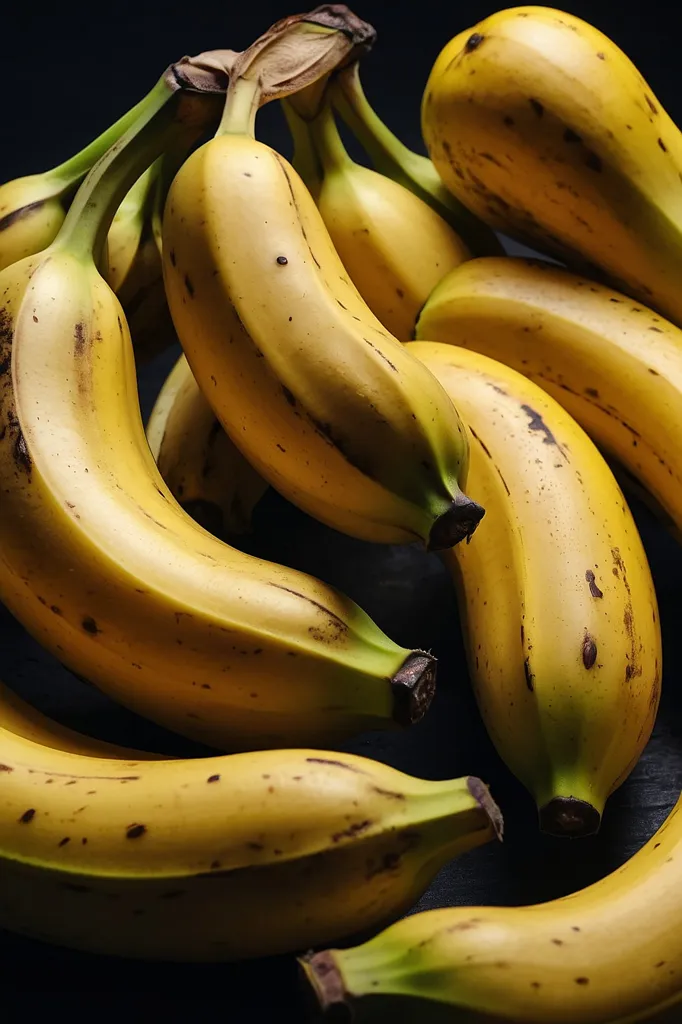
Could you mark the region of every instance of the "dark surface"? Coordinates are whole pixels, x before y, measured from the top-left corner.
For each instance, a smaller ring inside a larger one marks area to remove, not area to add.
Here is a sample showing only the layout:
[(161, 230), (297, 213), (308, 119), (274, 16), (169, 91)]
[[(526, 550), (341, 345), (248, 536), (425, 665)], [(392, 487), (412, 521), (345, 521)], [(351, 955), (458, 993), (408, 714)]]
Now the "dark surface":
[[(467, 682), (452, 589), (437, 557), (411, 549), (377, 548), (347, 539), (309, 520), (271, 493), (257, 510), (255, 532), (248, 545), (252, 552), (313, 573), (350, 594), (398, 643), (432, 649), (440, 658), (439, 693), (430, 715), (409, 733), (361, 737), (350, 748), (414, 774), (435, 779), (476, 773), (487, 781), (506, 815), (506, 840), (459, 858), (440, 873), (417, 909), (454, 904), (538, 902), (571, 892), (607, 874), (633, 854), (656, 829), (676, 800), (682, 778), (682, 690), (678, 679), (682, 657), (679, 633), (682, 552), (640, 505), (634, 507), (656, 579), (664, 635), (665, 673), (661, 711), (652, 740), (632, 775), (609, 802), (599, 835), (575, 843), (540, 837), (532, 802), (496, 757), (481, 725)], [(82, 2), (56, 7), (39, 19), (29, 5), (15, 5), (3, 15), (3, 145), (0, 180), (48, 167), (71, 154), (136, 101), (172, 59), (213, 46), (242, 47), (274, 20), (299, 6), (257, 2), (237, 12), (226, 5), (143, 4), (122, 0), (101, 12)], [(65, 1009), (72, 1019), (122, 1017), (128, 1020), (201, 1020), (215, 1014), (232, 1024), (248, 1020), (302, 1020), (293, 957), (242, 965), (196, 966), (145, 964), (69, 953), (0, 933), (0, 961), (5, 992), (11, 992), (0, 1013), (7, 1022), (33, 1017), (42, 1008)], [(432, 61), (449, 37), (494, 10), (497, 4), (469, 3), (464, 11), (449, 3), (389, 4), (368, 0), (353, 7), (379, 29), (379, 42), (362, 75), (369, 97), (389, 123), (413, 146), (419, 147), (418, 112), (421, 92)], [(45, 712), (78, 729), (119, 743), (185, 753), (199, 751), (115, 706), (65, 671), (0, 610), (1, 678)], [(641, 7), (582, 2), (562, 5), (606, 31), (630, 54), (672, 116), (682, 122), (682, 93), (676, 88), (680, 16), (658, 0)], [(143, 373), (140, 390), (146, 410), (175, 355), (169, 352)], [(289, 152), (278, 110), (265, 110), (260, 122), (264, 138)], [(680, 1022), (682, 1011), (677, 1008), (659, 1021)]]

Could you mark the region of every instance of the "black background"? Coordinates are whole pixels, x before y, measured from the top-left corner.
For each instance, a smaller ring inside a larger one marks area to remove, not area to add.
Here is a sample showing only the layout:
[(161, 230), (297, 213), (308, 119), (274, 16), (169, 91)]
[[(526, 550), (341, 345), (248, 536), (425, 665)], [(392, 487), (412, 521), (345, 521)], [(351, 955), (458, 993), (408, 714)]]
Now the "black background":
[[(465, 855), (442, 871), (419, 905), (420, 909), (451, 904), (535, 902), (572, 892), (616, 868), (645, 842), (675, 803), (682, 778), (682, 711), (680, 622), (682, 553), (642, 507), (632, 503), (656, 577), (664, 637), (665, 673), (661, 711), (652, 741), (630, 778), (610, 800), (599, 836), (573, 843), (540, 837), (531, 801), (496, 757), (481, 725), (468, 686), (451, 587), (437, 559), (415, 550), (373, 547), (345, 538), (315, 523), (270, 492), (257, 510), (255, 532), (246, 545), (252, 552), (313, 573), (349, 593), (399, 644), (432, 648), (440, 658), (439, 696), (428, 718), (409, 733), (362, 737), (349, 746), (426, 779), (478, 774), (488, 781), (507, 818), (507, 841)], [(25, 3), (3, 11), (0, 181), (47, 168), (71, 155), (137, 101), (171, 60), (212, 47), (243, 48), (272, 22), (296, 9), (279, 2), (238, 5), (120, 2), (96, 7), (81, 0), (44, 11)], [(142, 964), (57, 950), (0, 932), (0, 961), (4, 991), (15, 992), (1, 1011), (9, 1022), (43, 1009), (64, 1009), (74, 1018), (124, 1016), (129, 1020), (202, 1020), (216, 1013), (231, 1024), (249, 1020), (303, 1020), (292, 957), (240, 965), (195, 966)], [(495, 10), (495, 4), (426, 1), (406, 4), (366, 0), (354, 9), (379, 30), (378, 44), (366, 60), (362, 78), (369, 98), (383, 118), (414, 148), (420, 148), (419, 101), (432, 62), (450, 37)], [(42, 709), (73, 727), (113, 741), (183, 754), (201, 751), (127, 713), (75, 679), (34, 643), (11, 617), (0, 609), (0, 649), (3, 680)], [(563, 8), (585, 18), (612, 37), (637, 64), (661, 102), (678, 123), (682, 123), (679, 44), (682, 13), (660, 0), (634, 7), (604, 2), (566, 3)], [(142, 371), (141, 400), (146, 413), (176, 354), (173, 350)], [(260, 137), (290, 152), (281, 114), (273, 105), (259, 117)], [(658, 1020), (680, 1021), (678, 1009)]]

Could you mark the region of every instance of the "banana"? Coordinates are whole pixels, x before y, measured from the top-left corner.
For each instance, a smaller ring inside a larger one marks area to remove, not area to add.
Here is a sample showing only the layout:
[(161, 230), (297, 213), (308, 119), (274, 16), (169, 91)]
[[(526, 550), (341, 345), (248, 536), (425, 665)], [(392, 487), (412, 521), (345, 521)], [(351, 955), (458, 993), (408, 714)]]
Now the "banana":
[(132, 270), (141, 242), (146, 213), (154, 195), (159, 171), (159, 160), (146, 169), (127, 193), (115, 214), (107, 236), (107, 262), (106, 271), (103, 275), (112, 290), (119, 294)]
[(575, 836), (596, 833), (606, 798), (630, 773), (651, 733), (659, 701), (662, 657), (656, 597), (646, 556), (634, 522), (610, 470), (588, 437), (557, 403), (519, 373), (475, 352), (436, 343), (420, 342), (408, 346), (440, 380), (460, 410), (471, 436), (470, 492), (487, 507), (487, 543), (459, 546), (443, 555), (456, 581), (470, 674), (484, 722), (502, 758), (536, 798), (542, 830), (557, 835)]
[(39, 712), (0, 681), (0, 731), (12, 733), (15, 739), (25, 739), (47, 748), (77, 754), (111, 759), (132, 760), (147, 760), (160, 759), (161, 755), (152, 754), (102, 741), (83, 735), (60, 724)]
[(682, 1001), (682, 800), (678, 802), (659, 830), (631, 860), (602, 880), (574, 894), (536, 906), (516, 907), (461, 907), (431, 911), (406, 918), (364, 944), (353, 948), (321, 952), (302, 963), (319, 1005), (327, 1009), (353, 1011), (360, 1018), (406, 1020), (429, 1024), (460, 1021), (500, 1024), (626, 1024), (645, 1019)]
[(432, 69), (422, 102), (422, 129), (429, 153), (446, 186), (467, 206), (490, 225), (567, 262), (588, 261), (610, 277), (614, 285), (682, 325), (682, 300), (678, 283), (682, 269), (682, 214), (679, 197), (682, 168), (682, 136), (634, 65), (612, 41), (584, 21), (568, 13), (544, 7), (519, 7), (502, 10), (452, 39), (441, 52)]
[(10, 266), (0, 276), (0, 599), (35, 637), (69, 667), (119, 701), (162, 725), (216, 747), (293, 746), (324, 737), (335, 742), (348, 733), (414, 721), (427, 709), (434, 687), (434, 661), (429, 655), (409, 652), (390, 641), (356, 605), (312, 577), (247, 556), (215, 540), (181, 510), (158, 473), (141, 424), (130, 338), (121, 305), (95, 267), (108, 226), (123, 195), (145, 167), (180, 134), (194, 132), (213, 115), (215, 97), (182, 89), (172, 73), (158, 85), (126, 143), (109, 151), (78, 192), (57, 239), (46, 252)]
[(407, 147), (381, 120), (366, 98), (360, 79), (357, 60), (335, 74), (331, 84), (330, 97), (335, 108), (360, 142), (370, 158), (375, 170), (406, 188), (428, 205), (460, 235), (469, 249), (476, 255), (502, 255), (504, 250), (496, 235), (445, 187), (431, 160)]
[[(164, 217), (164, 278), (174, 324), (193, 373), (229, 436), (264, 479), (299, 507), (336, 529), (367, 540), (385, 543), (426, 542), (431, 549), (447, 547), (473, 532), (484, 511), (460, 491), (468, 456), (465, 432), (450, 400), (431, 374), (383, 329), (351, 284), (308, 189), (285, 159), (253, 137), (253, 124), (259, 104), (301, 88), (299, 64), (311, 82), (310, 46), (328, 42), (321, 28), (306, 23), (287, 49), (271, 44), (264, 59), (245, 50), (233, 69), (222, 124), (216, 137), (191, 154), (171, 185)], [(319, 62), (316, 78), (330, 71)]]
[(250, 530), (253, 509), (267, 489), (267, 485), (223, 431), (210, 406), (199, 388), (183, 354), (177, 361), (159, 393), (147, 425), (147, 439), (164, 481), (182, 508), (206, 529), (222, 539), (238, 536)]
[(517, 258), (491, 258), (470, 261), (449, 274), (431, 295), (416, 325), (416, 338), (453, 343), (495, 358), (522, 372), (561, 403), (605, 452), (617, 459), (650, 493), (679, 533), (682, 521), (682, 332), (647, 308), (614, 291), (545, 263)]
[(82, 950), (150, 959), (206, 961), (239, 959), (306, 948), (309, 944), (333, 941), (392, 920), (416, 900), (437, 870), (451, 857), (490, 840), (501, 828), (501, 817), (484, 784), (473, 778), (436, 782), (419, 780), (368, 759), (316, 750), (281, 750), (188, 760), (110, 760), (49, 748), (0, 726), (0, 924), (11, 931)]
[(323, 175), (316, 202), (332, 242), (352, 281), (372, 312), (394, 337), (403, 342), (410, 340), (416, 317), (431, 291), (443, 276), (470, 256), (460, 237), (432, 208), (402, 185), (381, 174), (360, 165), (351, 158), (342, 141), (329, 103), (324, 103), (320, 111), (308, 124), (312, 141), (323, 169)]

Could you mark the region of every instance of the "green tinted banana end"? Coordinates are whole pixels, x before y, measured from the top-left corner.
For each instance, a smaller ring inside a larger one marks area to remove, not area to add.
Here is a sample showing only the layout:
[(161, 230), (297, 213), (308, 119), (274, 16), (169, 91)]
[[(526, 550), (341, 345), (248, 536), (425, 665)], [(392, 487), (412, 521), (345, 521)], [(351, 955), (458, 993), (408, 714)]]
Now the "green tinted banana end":
[(554, 836), (565, 838), (579, 838), (589, 836), (597, 833), (600, 826), (601, 818), (600, 814), (594, 806), (588, 802), (574, 797), (555, 797), (542, 807), (539, 812), (539, 822), (541, 831)]
[(485, 510), (477, 503), (460, 492), (455, 498), (449, 508), (436, 519), (431, 529), (427, 544), (427, 551), (438, 551), (450, 548), (465, 539), (468, 542), (485, 514)]

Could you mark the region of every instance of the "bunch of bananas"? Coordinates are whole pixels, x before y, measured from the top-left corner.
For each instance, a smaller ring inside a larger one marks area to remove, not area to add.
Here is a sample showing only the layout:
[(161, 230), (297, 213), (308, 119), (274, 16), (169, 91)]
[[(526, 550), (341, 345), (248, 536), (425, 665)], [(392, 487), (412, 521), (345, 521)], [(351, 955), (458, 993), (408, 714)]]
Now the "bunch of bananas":
[[(506, 9), (453, 39), (437, 59), (423, 97), (423, 133), (431, 158), (412, 152), (380, 121), (361, 88), (359, 68), (375, 32), (342, 4), (280, 20), (243, 52), (217, 49), (174, 63), (135, 107), (69, 162), (0, 187), (0, 598), (26, 629), (71, 670), (146, 718), (228, 754), (179, 760), (103, 743), (58, 727), (0, 685), (0, 927), (76, 948), (140, 957), (218, 961), (308, 949), (372, 931), (369, 943), (303, 957), (303, 973), (322, 1007), (407, 1015), (404, 1019), (551, 1022), (633, 1021), (681, 998), (682, 930), (676, 920), (682, 844), (676, 812), (624, 870), (571, 897), (538, 907), (453, 909), (412, 916), (375, 934), (408, 910), (447, 859), (502, 834), (502, 815), (479, 778), (427, 782), (338, 749), (354, 733), (412, 725), (426, 713), (435, 691), (435, 657), (393, 643), (360, 607), (322, 581), (239, 550), (255, 507), (269, 486), (324, 524), (366, 541), (438, 550), (453, 576), (475, 698), (494, 745), (537, 803), (540, 829), (560, 837), (596, 833), (606, 800), (631, 772), (652, 731), (660, 698), (662, 657), (656, 597), (645, 551), (616, 477), (645, 494), (671, 530), (682, 531), (682, 307), (680, 303), (682, 136), (626, 57), (605, 36), (571, 15), (540, 7)], [(178, 340), (183, 350), (159, 394), (145, 432), (140, 414), (135, 367)], [(255, 137), (258, 109), (280, 100), (293, 139), (293, 162)], [(506, 257), (493, 229), (530, 243), (567, 265)], [(349, 156), (339, 118), (366, 150), (371, 169)]]

